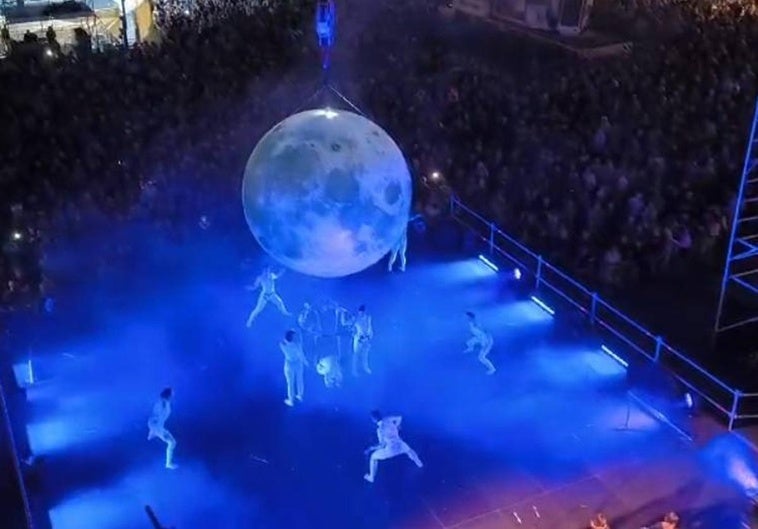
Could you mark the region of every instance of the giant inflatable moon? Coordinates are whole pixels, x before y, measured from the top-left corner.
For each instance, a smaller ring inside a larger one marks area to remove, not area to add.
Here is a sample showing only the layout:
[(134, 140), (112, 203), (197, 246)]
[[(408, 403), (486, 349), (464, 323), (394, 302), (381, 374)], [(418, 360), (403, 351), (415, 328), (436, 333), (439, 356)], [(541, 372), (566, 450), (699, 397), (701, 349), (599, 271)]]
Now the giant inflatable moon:
[(252, 233), (266, 252), (284, 266), (304, 274), (325, 278), (345, 276), (364, 270), (378, 261), (401, 239), (407, 227), (411, 203), (412, 186), (407, 164), (399, 148), (386, 132), (369, 120), (352, 112), (323, 109), (302, 112), (288, 117), (268, 131), (252, 152), (245, 169), (242, 194), (245, 217)]

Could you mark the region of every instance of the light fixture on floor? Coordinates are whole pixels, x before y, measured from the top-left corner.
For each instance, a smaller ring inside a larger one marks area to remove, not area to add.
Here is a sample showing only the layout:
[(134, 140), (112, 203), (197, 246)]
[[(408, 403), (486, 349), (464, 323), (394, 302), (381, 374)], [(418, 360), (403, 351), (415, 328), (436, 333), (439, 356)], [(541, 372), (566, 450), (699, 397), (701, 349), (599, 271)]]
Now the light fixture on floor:
[(546, 312), (551, 315), (555, 315), (555, 311), (544, 302), (535, 296), (531, 296), (531, 300)]
[(478, 258), (478, 259), (488, 267), (494, 271), (497, 272), (499, 271), (499, 267), (493, 263), (493, 262), (483, 255), (479, 253)]

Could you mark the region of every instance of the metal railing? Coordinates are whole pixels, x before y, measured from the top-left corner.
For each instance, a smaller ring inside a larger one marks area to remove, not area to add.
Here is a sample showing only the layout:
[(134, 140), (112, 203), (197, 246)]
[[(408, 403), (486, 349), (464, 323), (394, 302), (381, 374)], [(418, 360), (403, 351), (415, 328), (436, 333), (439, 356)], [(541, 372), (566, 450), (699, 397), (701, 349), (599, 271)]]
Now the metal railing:
[(28, 494), (27, 493), (23, 473), (21, 466), (21, 460), (18, 453), (16, 442), (8, 409), (8, 403), (6, 399), (5, 391), (1, 381), (0, 384), (0, 406), (2, 414), (3, 427), (8, 438), (8, 442), (14, 467), (15, 476), (22, 500), (26, 527), (26, 529), (34, 529), (33, 521)]
[(662, 337), (650, 331), (600, 297), (597, 292), (592, 291), (500, 229), (495, 224), (466, 206), (454, 195), (450, 195), (450, 213), (457, 222), (466, 227), (488, 245), (491, 254), (496, 254), (512, 262), (522, 273), (533, 277), (535, 290), (543, 289), (549, 291), (586, 315), (590, 322), (650, 361), (662, 364), (690, 391), (698, 396), (726, 420), (731, 431), (737, 420), (758, 419), (758, 393), (743, 393), (727, 384), (665, 342)]

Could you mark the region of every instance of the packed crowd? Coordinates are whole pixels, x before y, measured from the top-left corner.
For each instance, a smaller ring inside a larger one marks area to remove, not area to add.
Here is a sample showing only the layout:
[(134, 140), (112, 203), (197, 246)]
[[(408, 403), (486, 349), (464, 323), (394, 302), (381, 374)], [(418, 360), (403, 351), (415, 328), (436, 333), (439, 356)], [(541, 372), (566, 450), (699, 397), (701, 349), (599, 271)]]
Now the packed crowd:
[[(452, 58), (459, 43), (437, 43), (443, 50), (426, 49), (425, 65), (441, 57), (448, 61), (437, 66), (443, 75), (435, 76), (424, 70), (413, 72), (412, 82), (391, 83), (400, 65), (376, 69), (368, 84), (370, 107), (400, 136), (418, 173), (441, 172), (464, 199), (544, 255), (585, 278), (599, 277), (606, 284), (630, 283), (665, 274), (681, 262), (718, 266), (723, 263), (724, 239), (727, 234), (758, 86), (758, 14), (755, 2), (713, 3), (706, 10), (699, 3), (667, 4), (666, 10), (677, 9), (686, 25), (665, 40), (639, 43), (631, 56), (590, 63), (567, 57), (564, 52), (497, 47), (499, 58), (465, 56), (459, 65)], [(414, 43), (396, 43), (388, 61), (402, 64)], [(452, 66), (460, 66), (451, 76), (443, 73)], [(377, 47), (369, 39), (366, 48)]]
[[(612, 284), (663, 274), (679, 260), (717, 263), (729, 220), (757, 86), (758, 20), (754, 2), (666, 3), (665, 10), (678, 13), (679, 30), (663, 39), (638, 44), (632, 55), (589, 64), (558, 50), (431, 17), (434, 5), (389, 0), (371, 8), (344, 1), (335, 66), (345, 93), (396, 137), (418, 177), (437, 171), (467, 201), (551, 259), (573, 271)], [(160, 39), (130, 49), (94, 53), (80, 46), (69, 56), (7, 58), (0, 63), (0, 196), (6, 200), (0, 222), (5, 244), (0, 266), (2, 304), (33, 300), (47, 287), (44, 278), (45, 251), (67, 232), (76, 232), (95, 215), (120, 219), (142, 215), (181, 238), (183, 226), (223, 222), (206, 216), (238, 193), (241, 171), (254, 139), (298, 105), (292, 86), (311, 86), (317, 54), (311, 31), (313, 5), (293, 0), (266, 5), (221, 0), (155, 2)], [(664, 7), (638, 3), (633, 9), (655, 14)]]

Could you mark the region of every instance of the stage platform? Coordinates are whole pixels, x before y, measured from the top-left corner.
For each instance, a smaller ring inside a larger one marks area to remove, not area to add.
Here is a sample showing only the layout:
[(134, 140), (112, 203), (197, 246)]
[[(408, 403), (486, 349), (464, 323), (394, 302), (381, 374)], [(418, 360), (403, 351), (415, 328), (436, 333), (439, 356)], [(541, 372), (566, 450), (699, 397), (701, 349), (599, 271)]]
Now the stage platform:
[[(304, 403), (287, 408), (279, 340), (296, 323), (269, 306), (249, 330), (243, 325), (256, 297), (243, 289), (264, 263), (249, 239), (247, 255), (233, 240), (202, 230), (181, 244), (167, 242), (144, 229), (104, 230), (101, 236), (134, 244), (132, 252), (121, 256), (124, 269), (100, 274), (80, 272), (83, 264), (110, 258), (93, 239), (48, 256), (57, 277), (71, 277), (53, 313), (14, 330), (17, 378), (22, 379), (30, 357), (35, 379), (11, 411), (36, 460), (26, 471), (26, 482), (40, 529), (132, 529), (152, 527), (143, 509), (149, 504), (164, 526), (178, 528), (399, 529), (584, 528), (595, 511), (606, 512), (615, 529), (638, 529), (675, 509), (690, 527), (742, 529), (748, 500), (721, 475), (714, 445), (730, 444), (732, 437), (706, 416), (694, 422), (691, 442), (627, 398), (625, 368), (601, 350), (600, 340), (539, 307), (509, 271), (494, 272), (473, 255), (442, 244), (458, 229), (448, 224), (411, 237), (408, 271), (387, 273), (384, 262), (359, 275), (327, 282), (287, 272), (278, 283), (282, 297), (294, 312), (306, 301), (318, 306), (331, 299), (352, 310), (364, 302), (373, 318), (376, 335), (371, 353), (372, 376), (352, 377), (346, 363), (344, 387), (329, 390), (312, 368), (306, 371)], [(365, 483), (366, 459), (362, 451), (376, 440), (369, 412), (374, 408), (404, 417), (402, 434), (426, 464), (422, 470), (403, 457), (381, 463), (376, 484)], [(168, 426), (178, 441), (175, 471), (163, 469), (163, 443), (147, 440), (146, 422), (157, 393), (166, 385), (177, 392)], [(464, 313), (472, 309), (496, 340), (491, 357), (498, 371), (489, 377), (475, 356), (462, 353), (468, 334)], [(317, 353), (335, 351), (335, 341), (322, 340)]]

